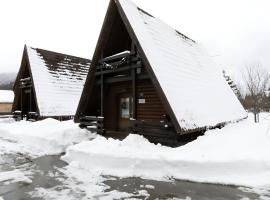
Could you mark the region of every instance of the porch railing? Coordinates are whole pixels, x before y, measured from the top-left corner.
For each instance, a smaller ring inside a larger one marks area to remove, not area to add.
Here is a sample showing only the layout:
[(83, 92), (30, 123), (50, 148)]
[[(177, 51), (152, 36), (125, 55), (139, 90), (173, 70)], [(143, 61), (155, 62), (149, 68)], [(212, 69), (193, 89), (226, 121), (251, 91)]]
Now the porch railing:
[(85, 128), (91, 131), (96, 132), (99, 134), (103, 135), (104, 133), (103, 122), (104, 118), (103, 117), (89, 116), (84, 116), (80, 118), (80, 122), (79, 127), (81, 128)]

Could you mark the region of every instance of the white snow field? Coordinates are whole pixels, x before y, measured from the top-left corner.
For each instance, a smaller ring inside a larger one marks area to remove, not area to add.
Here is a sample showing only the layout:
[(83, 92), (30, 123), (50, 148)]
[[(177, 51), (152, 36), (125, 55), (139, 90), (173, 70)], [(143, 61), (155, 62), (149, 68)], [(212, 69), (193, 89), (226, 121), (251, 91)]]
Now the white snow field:
[(66, 155), (61, 158), (68, 162), (72, 168), (87, 170), (93, 174), (110, 175), (120, 177), (139, 177), (149, 179), (164, 180), (172, 178), (175, 179), (180, 179), (201, 182), (238, 185), (259, 188), (270, 188), (270, 114), (261, 114), (261, 123), (254, 124), (252, 116), (247, 119), (235, 124), (230, 124), (221, 129), (210, 130), (193, 142), (177, 148), (173, 148), (152, 144), (142, 137), (137, 135), (131, 135), (122, 141), (106, 138), (99, 136), (90, 141), (85, 141), (67, 148)]
[[(184, 146), (173, 148), (152, 144), (140, 136), (136, 135), (131, 135), (122, 141), (107, 139), (81, 129), (71, 121), (60, 122), (52, 119), (48, 119), (37, 122), (16, 122), (11, 119), (0, 119), (0, 165), (5, 160), (1, 161), (2, 154), (9, 153), (13, 154), (17, 152), (34, 156), (39, 156), (51, 154), (57, 154), (66, 151), (66, 155), (61, 158), (70, 164), (60, 170), (67, 178), (62, 180), (63, 186), (56, 186), (52, 188), (37, 188), (29, 194), (33, 197), (41, 197), (47, 199), (76, 199), (77, 195), (83, 195), (81, 199), (111, 199), (148, 197), (149, 195), (145, 188), (138, 189), (137, 193), (130, 193), (114, 190), (106, 190), (110, 187), (103, 182), (115, 177), (139, 177), (147, 179), (159, 180), (182, 179), (201, 182), (228, 184), (248, 186), (257, 193), (268, 197), (270, 185), (270, 130), (270, 113), (260, 114), (261, 122), (257, 124), (253, 123), (252, 116), (238, 123), (228, 125), (222, 129), (211, 130), (196, 140)], [(1, 181), (7, 184), (18, 182), (30, 183), (33, 178), (23, 168), (0, 172)]]
[[(5, 149), (5, 152), (14, 151), (18, 151), (19, 148), (24, 153), (26, 153), (37, 156), (59, 154), (66, 151), (64, 150), (69, 146), (82, 141), (90, 139), (96, 135), (91, 133), (87, 131), (79, 128), (78, 125), (74, 124), (72, 120), (60, 122), (60, 121), (49, 118), (41, 121), (36, 122), (32, 122), (24, 121), (16, 122), (12, 119), (0, 119), (0, 138), (7, 140), (11, 140), (18, 143), (18, 145), (6, 142), (5, 147), (12, 149)], [(5, 143), (3, 139), (0, 143)]]
[(30, 183), (33, 181), (27, 177), (24, 173), (17, 169), (15, 169), (15, 170), (3, 172), (0, 172), (0, 182), (5, 182), (5, 184), (8, 184), (16, 182), (21, 182)]
[(0, 90), (0, 102), (5, 103), (12, 103), (14, 98), (14, 94), (13, 91), (9, 90)]

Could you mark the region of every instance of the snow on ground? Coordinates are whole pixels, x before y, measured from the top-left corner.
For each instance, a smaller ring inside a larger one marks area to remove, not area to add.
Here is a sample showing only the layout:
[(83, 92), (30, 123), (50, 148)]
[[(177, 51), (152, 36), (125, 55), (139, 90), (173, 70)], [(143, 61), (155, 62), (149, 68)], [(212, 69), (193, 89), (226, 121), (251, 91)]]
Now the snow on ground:
[[(10, 144), (12, 146), (6, 145), (7, 149), (4, 151), (9, 151), (9, 146), (11, 151), (14, 150), (13, 147), (23, 149), (28, 152), (27, 153), (38, 156), (52, 154), (59, 154), (65, 151), (67, 147), (76, 143), (93, 138), (96, 135), (84, 130), (79, 128), (78, 125), (73, 123), (73, 121), (66, 121), (60, 122), (56, 120), (52, 119), (47, 119), (40, 121), (36, 122), (32, 122), (24, 121), (16, 122), (11, 119), (4, 120), (0, 120), (0, 138), (5, 139), (11, 140), (18, 143), (18, 146)], [(0, 142), (3, 143), (4, 139)]]
[(0, 90), (0, 102), (7, 103), (12, 103), (14, 98), (14, 94), (13, 91), (9, 90)]
[(24, 173), (17, 169), (14, 170), (10, 171), (0, 172), (0, 182), (4, 182), (6, 184), (14, 183), (15, 182), (21, 182), (30, 183), (33, 181), (27, 177)]
[[(76, 163), (72, 163), (63, 169), (59, 170), (63, 173), (69, 178), (63, 182), (70, 188), (72, 188), (72, 191), (76, 193), (84, 193), (84, 197), (81, 197), (82, 200), (91, 199), (109, 200), (112, 199), (135, 199), (139, 198), (141, 199), (145, 199), (150, 196), (147, 191), (143, 188), (135, 191), (131, 193), (115, 190), (110, 189), (110, 186), (104, 184), (104, 181), (111, 180), (115, 180), (115, 178), (107, 176), (102, 176), (99, 174), (95, 173), (96, 171), (89, 170), (79, 167)], [(43, 196), (45, 191), (36, 190), (34, 197), (38, 197)], [(63, 197), (66, 195), (61, 192), (57, 192), (54, 196)], [(45, 193), (51, 194), (49, 190)]]
[[(36, 187), (28, 194), (32, 197), (47, 199), (105, 199), (146, 198), (150, 196), (149, 190), (154, 190), (155, 186), (146, 184), (131, 192), (119, 190), (106, 184), (107, 180), (115, 180), (122, 177), (139, 177), (154, 180), (184, 179), (193, 181), (252, 186), (251, 190), (261, 194), (264, 199), (269, 199), (270, 165), (270, 141), (270, 114), (262, 114), (260, 124), (254, 124), (251, 118), (238, 123), (228, 125), (222, 129), (208, 131), (205, 135), (184, 146), (173, 148), (152, 144), (142, 137), (137, 135), (131, 135), (122, 141), (104, 138), (80, 129), (71, 121), (61, 122), (51, 119), (35, 122), (16, 122), (12, 119), (0, 120), (0, 167), (4, 160), (5, 155), (10, 153), (16, 156), (17, 152), (39, 156), (47, 154), (58, 154), (66, 150), (66, 155), (61, 157), (70, 164), (57, 170), (64, 176), (59, 175), (59, 181), (64, 185), (57, 185), (49, 188), (42, 186)], [(5, 169), (0, 174), (0, 182), (8, 184), (15, 182), (25, 182), (33, 180), (32, 171), (28, 172), (25, 167), (20, 168)], [(243, 191), (250, 189), (243, 187)], [(93, 141), (88, 141), (91, 137)], [(56, 174), (52, 173), (58, 179)]]
[(196, 140), (184, 146), (173, 148), (152, 144), (142, 137), (137, 135), (130, 135), (123, 141), (109, 139), (99, 136), (91, 141), (85, 141), (68, 148), (65, 156), (61, 157), (73, 167), (90, 171), (92, 174), (109, 175), (120, 177), (140, 177), (149, 179), (164, 180), (171, 178), (202, 182), (226, 184), (268, 188), (270, 187), (270, 114), (261, 114), (261, 123), (255, 124), (252, 120), (252, 115), (248, 119), (234, 124), (230, 124), (221, 129), (210, 130)]

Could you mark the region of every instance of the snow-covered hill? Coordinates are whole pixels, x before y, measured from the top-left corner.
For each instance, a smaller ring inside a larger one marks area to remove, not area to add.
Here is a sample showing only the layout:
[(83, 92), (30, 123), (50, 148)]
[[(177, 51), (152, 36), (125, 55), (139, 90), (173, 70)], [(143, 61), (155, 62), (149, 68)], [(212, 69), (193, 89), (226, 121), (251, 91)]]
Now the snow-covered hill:
[(9, 73), (0, 73), (0, 89), (5, 90), (11, 90), (13, 86), (16, 76), (16, 73), (11, 72)]
[(14, 82), (16, 77), (16, 73), (12, 72), (8, 73), (0, 73), (0, 85), (3, 84), (7, 84), (11, 82)]

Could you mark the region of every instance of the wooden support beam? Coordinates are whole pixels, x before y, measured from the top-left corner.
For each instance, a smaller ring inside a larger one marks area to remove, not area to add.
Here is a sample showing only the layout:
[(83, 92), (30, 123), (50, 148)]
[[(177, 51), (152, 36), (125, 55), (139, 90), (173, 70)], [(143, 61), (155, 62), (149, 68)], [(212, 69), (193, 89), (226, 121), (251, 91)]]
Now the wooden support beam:
[(106, 62), (117, 59), (125, 58), (126, 57), (131, 56), (131, 52), (129, 51), (125, 51), (127, 52), (124, 52), (117, 54), (104, 58), (99, 61), (99, 63)]
[[(132, 81), (132, 76), (119, 76), (118, 77), (114, 77), (106, 78), (104, 81), (103, 79), (104, 83), (115, 83), (127, 81)], [(136, 79), (139, 80), (149, 79), (149, 76), (145, 74), (142, 74), (138, 76), (137, 75)], [(99, 85), (101, 84), (101, 79), (97, 81), (96, 84)]]
[(22, 89), (27, 88), (31, 88), (33, 86), (31, 85), (20, 85), (19, 89), (20, 87)]
[(89, 121), (98, 121), (102, 122), (104, 119), (105, 118), (93, 116), (82, 116), (80, 119), (80, 121), (86, 121), (84, 120)]
[(136, 82), (136, 69), (132, 69), (132, 74), (131, 72), (132, 80), (132, 95), (133, 99), (132, 106), (133, 115), (132, 118), (135, 119), (136, 119), (137, 103), (137, 97)]
[(31, 111), (32, 104), (31, 106), (32, 102), (31, 99), (32, 101), (31, 96), (31, 87), (30, 89), (30, 98), (29, 96), (30, 100), (29, 104), (30, 102), (29, 109), (30, 113), (32, 110)]
[(20, 79), (20, 82), (30, 82), (31, 81), (31, 77), (26, 77), (28, 78), (24, 78)]
[(21, 104), (21, 118), (23, 118), (23, 113), (22, 115), (23, 109), (23, 90), (21, 88), (21, 93), (20, 97), (22, 98), (20, 98)]
[(100, 112), (102, 112), (100, 114), (103, 118), (104, 115), (103, 114), (104, 98), (103, 100), (104, 96), (104, 78), (102, 73), (100, 80), (101, 95), (101, 100), (100, 105), (101, 103), (100, 107), (101, 105), (100, 110), (101, 108)]
[(125, 71), (131, 70), (137, 68), (142, 67), (141, 64), (133, 64), (131, 65), (130, 65), (114, 69), (105, 70), (99, 71), (94, 74), (97, 76), (103, 74), (107, 74), (120, 72)]
[[(122, 66), (124, 66), (131, 65), (133, 63), (135, 63), (141, 59), (137, 56), (135, 55), (134, 55), (131, 57), (127, 58), (128, 62), (127, 60), (128, 63), (124, 63), (120, 65)], [(105, 64), (108, 64), (112, 66), (120, 66), (118, 65), (122, 62), (120, 61), (116, 61), (114, 62), (108, 62)], [(104, 66), (105, 63), (103, 62), (104, 63), (99, 63), (99, 64), (96, 68), (96, 70), (100, 70), (101, 68), (106, 69), (106, 66)]]

